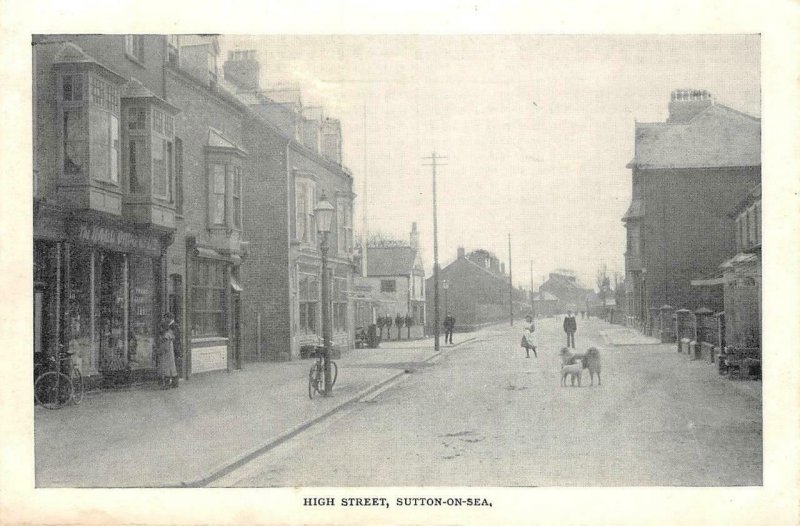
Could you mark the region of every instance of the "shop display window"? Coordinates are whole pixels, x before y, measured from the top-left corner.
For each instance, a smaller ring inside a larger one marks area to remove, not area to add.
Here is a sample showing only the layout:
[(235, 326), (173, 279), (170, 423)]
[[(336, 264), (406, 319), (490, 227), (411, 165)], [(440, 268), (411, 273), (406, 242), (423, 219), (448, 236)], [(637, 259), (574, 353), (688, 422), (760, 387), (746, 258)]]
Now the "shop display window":
[(155, 269), (153, 259), (148, 257), (132, 256), (129, 263), (130, 281), (130, 286), (128, 352), (128, 361), (131, 368), (149, 368), (154, 366), (153, 355), (157, 332), (156, 328), (155, 297), (156, 292), (155, 279)]
[(99, 351), (99, 368), (101, 372), (111, 373), (128, 369), (124, 329), (125, 295), (125, 261), (123, 255), (119, 253), (98, 251), (96, 255), (95, 268), (95, 298), (96, 302), (95, 313), (95, 328)]
[(79, 360), (78, 363), (82, 374), (87, 375), (98, 374), (98, 357), (94, 350), (92, 310), (92, 287), (93, 253), (89, 247), (76, 246), (71, 248), (70, 265), (70, 291), (68, 308), (70, 328), (70, 349)]

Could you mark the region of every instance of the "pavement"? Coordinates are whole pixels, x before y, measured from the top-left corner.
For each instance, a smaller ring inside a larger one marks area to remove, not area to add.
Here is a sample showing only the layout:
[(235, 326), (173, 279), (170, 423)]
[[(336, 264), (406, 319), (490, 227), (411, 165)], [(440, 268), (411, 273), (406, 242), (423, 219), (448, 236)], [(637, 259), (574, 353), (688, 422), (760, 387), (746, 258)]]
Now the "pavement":
[(615, 326), (611, 326), (599, 331), (600, 336), (605, 344), (614, 346), (631, 345), (648, 345), (661, 344), (660, 339), (647, 336), (629, 327)]
[(307, 376), (312, 361), (302, 360), (280, 363), (248, 363), (239, 371), (208, 373), (194, 376), (176, 389), (159, 390), (155, 386), (87, 394), (81, 406), (69, 406), (57, 411), (36, 407), (34, 413), (36, 487), (179, 487), (204, 485), (356, 401), (463, 344), (491, 334), (491, 327), (475, 333), (458, 335), (454, 346), (442, 343), (439, 355), (434, 351), (433, 338), (411, 341), (384, 341), (378, 349), (347, 350), (338, 361), (339, 374), (332, 397), (308, 399)]

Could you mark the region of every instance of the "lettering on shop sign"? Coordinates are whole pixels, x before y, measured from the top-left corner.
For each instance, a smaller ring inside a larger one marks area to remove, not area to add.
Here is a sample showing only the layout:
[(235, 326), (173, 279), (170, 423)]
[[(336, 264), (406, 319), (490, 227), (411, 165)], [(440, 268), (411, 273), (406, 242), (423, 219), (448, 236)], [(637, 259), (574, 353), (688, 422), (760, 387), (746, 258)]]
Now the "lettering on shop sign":
[(160, 249), (158, 240), (152, 237), (96, 225), (81, 225), (78, 234), (78, 238), (86, 243), (97, 244), (110, 245), (127, 250), (140, 250), (159, 253)]

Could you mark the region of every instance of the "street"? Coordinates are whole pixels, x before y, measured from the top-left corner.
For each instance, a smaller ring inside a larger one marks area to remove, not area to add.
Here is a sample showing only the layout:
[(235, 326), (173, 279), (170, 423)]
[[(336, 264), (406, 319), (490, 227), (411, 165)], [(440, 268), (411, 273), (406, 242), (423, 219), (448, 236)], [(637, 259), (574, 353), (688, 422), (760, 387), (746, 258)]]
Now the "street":
[(217, 487), (334, 486), (729, 486), (762, 484), (761, 397), (736, 386), (734, 381), (719, 377), (711, 364), (688, 360), (671, 345), (605, 346), (598, 331), (610, 325), (596, 319), (578, 320), (577, 350), (583, 353), (590, 344), (600, 347), (603, 361), (602, 386), (589, 386), (588, 372), (584, 371), (582, 387), (560, 387), (558, 350), (564, 344), (560, 318), (538, 320), (539, 357), (527, 359), (519, 345), (519, 327), (498, 327), (477, 341), (451, 350), (440, 361), (405, 365), (409, 372), (395, 383), (336, 414), (214, 482)]

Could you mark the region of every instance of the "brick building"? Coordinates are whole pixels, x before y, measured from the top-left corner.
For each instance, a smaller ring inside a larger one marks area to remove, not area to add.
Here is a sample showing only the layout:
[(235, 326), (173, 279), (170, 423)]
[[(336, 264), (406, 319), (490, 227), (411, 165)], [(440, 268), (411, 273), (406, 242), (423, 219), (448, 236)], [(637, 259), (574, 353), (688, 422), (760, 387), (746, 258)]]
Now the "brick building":
[(241, 193), (243, 174), (242, 120), (247, 108), (217, 85), (216, 58), (219, 49), (215, 37), (148, 35), (54, 35), (34, 37), (34, 250), (36, 317), (34, 332), (37, 354), (52, 354), (59, 343), (76, 353), (82, 373), (92, 381), (134, 381), (154, 374), (152, 354), (159, 321), (164, 312), (173, 311), (182, 330), (177, 360), (181, 374), (236, 367), (239, 362), (237, 276), (243, 247)]
[(715, 102), (709, 92), (698, 90), (672, 91), (667, 122), (660, 123), (635, 123), (635, 156), (627, 166), (632, 169), (632, 202), (623, 219), (627, 232), (625, 292), (629, 322), (647, 323), (650, 309), (666, 305), (693, 310), (703, 306), (719, 312), (724, 307), (721, 291), (711, 290), (704, 296), (691, 287), (690, 280), (713, 271), (722, 260), (735, 250), (735, 224), (728, 216), (729, 212), (761, 178), (760, 142), (761, 138), (760, 120)]
[(557, 314), (564, 313), (569, 310), (578, 311), (587, 311), (593, 298), (593, 293), (590, 289), (586, 289), (581, 286), (573, 272), (563, 269), (556, 272), (549, 273), (547, 280), (539, 286), (539, 293), (548, 293), (558, 299), (552, 313)]
[[(185, 35), (51, 35), (34, 37), (33, 56), (34, 145), (34, 359), (42, 361), (61, 346), (75, 352), (79, 368), (92, 384), (130, 382), (155, 376), (152, 352), (160, 319), (167, 310), (175, 313), (181, 332), (177, 360), (181, 375), (241, 367), (244, 356), (267, 358), (296, 354), (299, 345), (319, 334), (319, 262), (313, 208), (323, 192), (338, 210), (331, 239), (332, 306), (336, 343), (347, 346), (352, 340), (351, 306), (348, 297), (352, 276), (352, 178), (341, 164), (341, 133), (338, 121), (323, 118), (319, 112), (296, 118), (298, 129), (286, 130), (264, 118), (258, 108), (277, 106), (267, 99), (247, 100), (218, 73), (219, 45), (216, 37)], [(296, 111), (279, 103), (277, 111)]]
[[(481, 325), (508, 319), (510, 314), (509, 307), (509, 276), (505, 271), (505, 264), (489, 251), (480, 248), (467, 254), (464, 248), (459, 247), (456, 260), (439, 270), (440, 324), (448, 312), (455, 317), (457, 331), (472, 330)], [(529, 292), (514, 287), (513, 294), (515, 318), (528, 313), (531, 309)], [(434, 313), (433, 276), (426, 281), (428, 321), (429, 329), (433, 321)], [(446, 279), (449, 287), (444, 291), (443, 283)]]
[(242, 267), (242, 293), (245, 306), (243, 335), (246, 359), (255, 360), (284, 360), (299, 356), (301, 346), (317, 343), (322, 334), (321, 313), (321, 257), (314, 213), (318, 201), (324, 196), (336, 209), (329, 237), (328, 266), (331, 279), (331, 309), (333, 344), (343, 348), (351, 347), (354, 339), (353, 284), (353, 238), (352, 219), (354, 199), (352, 174), (341, 164), (341, 127), (337, 120), (326, 117), (320, 108), (304, 107), (298, 88), (262, 90), (259, 81), (260, 66), (253, 50), (233, 50), (225, 63), (223, 86), (228, 86), (250, 110), (245, 121), (244, 147), (250, 153), (247, 162), (249, 177), (245, 180), (244, 201), (248, 212), (243, 219), (248, 243), (247, 263)]
[(762, 283), (761, 244), (761, 185), (757, 185), (730, 211), (729, 216), (735, 223), (736, 251), (721, 263), (712, 275), (692, 280), (692, 285), (697, 287), (698, 292), (712, 288), (724, 295), (724, 338), (720, 345), (744, 348), (760, 348), (762, 329), (762, 301), (761, 297)]

